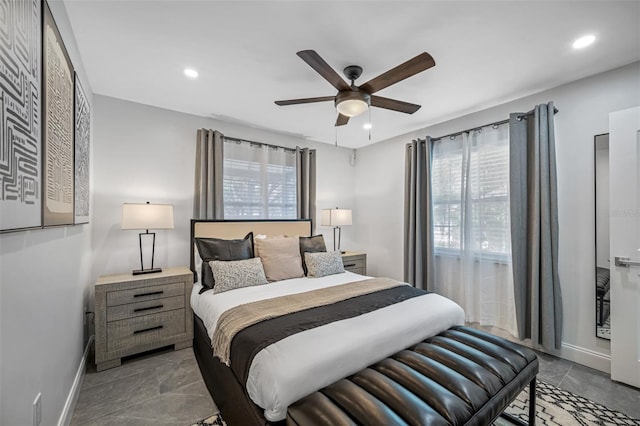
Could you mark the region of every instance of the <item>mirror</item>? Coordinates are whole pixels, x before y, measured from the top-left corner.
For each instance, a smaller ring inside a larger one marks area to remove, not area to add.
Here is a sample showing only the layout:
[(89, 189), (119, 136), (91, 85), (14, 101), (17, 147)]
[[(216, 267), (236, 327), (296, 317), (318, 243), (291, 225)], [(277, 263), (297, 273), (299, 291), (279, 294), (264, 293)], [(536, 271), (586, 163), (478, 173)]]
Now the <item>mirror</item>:
[(609, 258), (610, 254), (609, 237), (609, 134), (595, 135), (594, 142), (595, 190), (595, 251), (596, 257), (595, 261), (596, 269), (595, 273), (596, 317), (596, 337), (610, 340), (611, 331), (610, 326), (610, 263)]

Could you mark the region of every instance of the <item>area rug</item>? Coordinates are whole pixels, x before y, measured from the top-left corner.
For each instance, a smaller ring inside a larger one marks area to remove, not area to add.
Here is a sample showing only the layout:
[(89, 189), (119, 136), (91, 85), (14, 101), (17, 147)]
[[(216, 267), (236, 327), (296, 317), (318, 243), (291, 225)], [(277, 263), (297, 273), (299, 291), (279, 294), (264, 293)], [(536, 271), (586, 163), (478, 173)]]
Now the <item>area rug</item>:
[[(538, 380), (536, 396), (536, 425), (551, 426), (560, 426), (579, 425), (586, 426), (625, 425), (640, 426), (640, 420), (632, 418), (620, 412), (615, 411), (587, 399), (544, 382)], [(516, 416), (526, 422), (528, 418), (528, 407), (529, 393), (527, 387), (505, 411)], [(215, 414), (196, 423), (191, 426), (227, 426), (219, 414)], [(501, 426), (511, 425), (510, 421), (501, 419), (494, 424)]]
[[(582, 425), (586, 426), (615, 425), (640, 425), (640, 420), (632, 418), (620, 412), (612, 410), (602, 405), (570, 392), (566, 391), (542, 381), (538, 380), (536, 395), (536, 425)], [(527, 387), (505, 411), (514, 415), (526, 422), (528, 418), (528, 408), (529, 392)], [(507, 422), (495, 422), (499, 424), (510, 424)]]

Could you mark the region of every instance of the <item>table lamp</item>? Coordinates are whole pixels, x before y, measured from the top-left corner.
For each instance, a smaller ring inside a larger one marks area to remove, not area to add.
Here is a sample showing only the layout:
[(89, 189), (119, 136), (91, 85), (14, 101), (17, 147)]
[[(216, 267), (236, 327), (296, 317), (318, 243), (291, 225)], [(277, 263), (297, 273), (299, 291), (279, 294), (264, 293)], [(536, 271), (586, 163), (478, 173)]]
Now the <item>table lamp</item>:
[[(155, 232), (149, 232), (149, 229), (155, 230), (162, 229), (174, 229), (173, 205), (164, 204), (151, 204), (148, 202), (144, 204), (128, 203), (123, 204), (122, 212), (121, 227), (122, 230), (146, 230), (143, 232), (139, 233), (139, 242), (141, 269), (132, 271), (133, 275), (161, 272), (162, 268), (154, 268), (155, 242)], [(147, 269), (144, 268), (142, 245), (142, 236), (152, 236), (152, 246), (151, 267)]]
[[(336, 250), (340, 251), (341, 226), (348, 226), (352, 225), (352, 211), (349, 209), (340, 209), (337, 207), (334, 209), (323, 209), (321, 217), (321, 226), (334, 226), (334, 251)], [(337, 232), (337, 240), (336, 237), (336, 230)], [(337, 241), (337, 249), (336, 246), (336, 239)]]

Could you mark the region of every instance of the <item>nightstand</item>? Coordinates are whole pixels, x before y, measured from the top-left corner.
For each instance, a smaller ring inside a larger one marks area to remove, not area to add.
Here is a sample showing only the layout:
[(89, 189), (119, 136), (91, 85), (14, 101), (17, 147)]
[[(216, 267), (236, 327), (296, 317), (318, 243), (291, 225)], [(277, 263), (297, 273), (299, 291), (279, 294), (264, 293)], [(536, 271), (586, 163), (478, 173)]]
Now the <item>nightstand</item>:
[(348, 251), (342, 254), (342, 258), (345, 270), (351, 272), (363, 275), (366, 275), (366, 253), (358, 252), (352, 252)]
[(122, 357), (170, 345), (176, 350), (192, 346), (193, 334), (193, 318), (189, 303), (193, 282), (193, 273), (186, 267), (164, 269), (161, 273), (142, 275), (122, 274), (99, 277), (95, 285), (95, 360), (98, 371), (120, 366)]

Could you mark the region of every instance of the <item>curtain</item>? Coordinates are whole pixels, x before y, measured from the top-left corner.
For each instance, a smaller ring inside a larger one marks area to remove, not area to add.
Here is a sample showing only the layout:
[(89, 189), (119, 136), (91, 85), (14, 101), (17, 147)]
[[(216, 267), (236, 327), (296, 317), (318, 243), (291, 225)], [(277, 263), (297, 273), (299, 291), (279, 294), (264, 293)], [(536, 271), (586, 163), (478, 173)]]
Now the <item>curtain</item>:
[(404, 280), (416, 287), (430, 291), (434, 290), (433, 274), (434, 270), (434, 252), (433, 248), (431, 188), (429, 181), (431, 162), (431, 138), (427, 136), (427, 140), (415, 140), (406, 146), (405, 171), (404, 251)]
[(466, 321), (501, 328), (515, 335), (516, 329), (513, 278), (510, 259), (510, 240), (508, 184), (509, 180), (508, 126), (483, 127), (454, 137), (433, 142), (431, 175), (432, 199), (434, 214), (434, 234), (436, 259), (434, 267), (434, 291), (455, 301), (465, 309)]
[(316, 150), (307, 148), (296, 147), (296, 161), (297, 183), (297, 208), (298, 210), (297, 219), (310, 219), (313, 227), (312, 234), (315, 230), (316, 220)]
[(223, 219), (223, 140), (224, 136), (218, 131), (203, 129), (197, 130), (195, 175), (195, 186), (193, 219)]
[(562, 301), (558, 269), (558, 238), (557, 185), (554, 132), (554, 107), (552, 102), (536, 106), (532, 113), (510, 113), (510, 167), (511, 229), (514, 287), (519, 339), (529, 338), (546, 348), (560, 348), (562, 335)]

